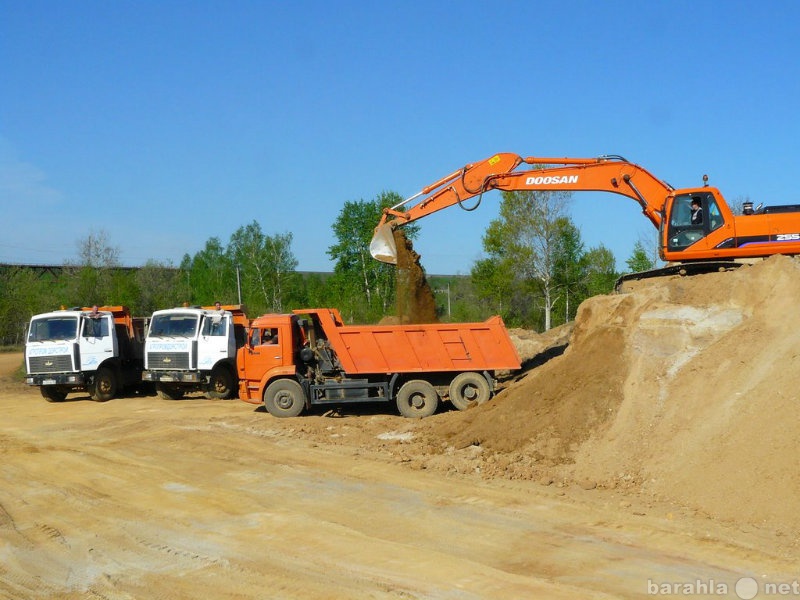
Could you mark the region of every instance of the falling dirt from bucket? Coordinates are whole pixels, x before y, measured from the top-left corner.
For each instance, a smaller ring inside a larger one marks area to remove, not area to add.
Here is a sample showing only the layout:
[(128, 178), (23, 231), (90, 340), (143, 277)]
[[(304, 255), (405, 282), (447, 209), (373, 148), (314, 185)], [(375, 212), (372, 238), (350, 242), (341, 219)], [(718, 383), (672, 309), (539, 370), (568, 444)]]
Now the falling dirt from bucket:
[(427, 281), (424, 270), (420, 263), (420, 255), (414, 251), (411, 241), (407, 238), (401, 228), (395, 228), (394, 233), (394, 238), (397, 250), (397, 313), (399, 320), (403, 323), (431, 323), (438, 322), (434, 293)]

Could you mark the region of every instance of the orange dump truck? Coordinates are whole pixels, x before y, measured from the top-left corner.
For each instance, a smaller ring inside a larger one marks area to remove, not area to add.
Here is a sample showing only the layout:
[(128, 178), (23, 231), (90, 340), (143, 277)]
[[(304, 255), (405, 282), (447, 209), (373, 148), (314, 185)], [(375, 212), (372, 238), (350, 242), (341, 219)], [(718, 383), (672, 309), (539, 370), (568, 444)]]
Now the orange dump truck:
[(259, 317), (252, 321), (247, 344), (238, 351), (239, 399), (255, 404), (263, 404), (272, 415), (282, 417), (296, 416), (312, 405), (333, 405), (358, 402), (395, 401), (400, 413), (407, 417), (426, 417), (436, 412), (440, 399), (448, 398), (459, 410), (487, 401), (492, 395), (495, 386), (494, 371), (520, 369), (520, 360), (501, 318), (496, 316), (480, 323), (366, 326), (345, 326), (337, 308), (297, 309), (291, 314), (272, 314)]

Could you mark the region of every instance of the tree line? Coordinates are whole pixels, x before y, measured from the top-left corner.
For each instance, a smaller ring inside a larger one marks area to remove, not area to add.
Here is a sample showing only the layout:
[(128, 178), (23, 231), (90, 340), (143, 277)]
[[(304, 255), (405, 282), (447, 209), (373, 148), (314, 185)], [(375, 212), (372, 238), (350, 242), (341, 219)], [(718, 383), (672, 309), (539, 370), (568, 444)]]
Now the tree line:
[[(78, 242), (77, 260), (65, 263), (59, 272), (39, 272), (23, 267), (8, 267), (0, 272), (0, 345), (21, 345), (30, 316), (64, 307), (116, 304), (127, 305), (135, 316), (146, 316), (159, 309), (187, 304), (207, 306), (218, 300), (225, 304), (244, 303), (250, 315), (287, 311), (298, 307), (336, 306), (349, 323), (377, 322), (394, 312), (396, 300), (396, 267), (373, 260), (369, 253), (369, 242), (383, 209), (403, 200), (395, 192), (384, 192), (371, 200), (346, 201), (332, 225), (335, 241), (326, 251), (334, 265), (333, 273), (300, 273), (292, 247), (292, 232), (266, 233), (256, 220), (237, 229), (226, 241), (212, 236), (195, 255), (185, 254), (179, 265), (153, 259), (138, 269), (121, 269), (120, 253), (104, 231), (92, 232)], [(573, 319), (581, 301), (593, 295), (610, 292), (619, 275), (612, 252), (602, 246), (585, 249), (579, 231), (568, 214), (569, 194), (561, 192), (503, 192), (498, 218), (490, 222), (482, 238), (485, 256), (474, 263), (468, 275), (429, 277), (441, 319), (456, 321), (482, 320), (493, 314), (501, 314), (507, 325), (543, 331)], [(643, 242), (638, 242), (627, 262), (628, 273), (654, 267)], [(405, 227), (407, 238), (415, 240), (419, 228), (414, 224)]]

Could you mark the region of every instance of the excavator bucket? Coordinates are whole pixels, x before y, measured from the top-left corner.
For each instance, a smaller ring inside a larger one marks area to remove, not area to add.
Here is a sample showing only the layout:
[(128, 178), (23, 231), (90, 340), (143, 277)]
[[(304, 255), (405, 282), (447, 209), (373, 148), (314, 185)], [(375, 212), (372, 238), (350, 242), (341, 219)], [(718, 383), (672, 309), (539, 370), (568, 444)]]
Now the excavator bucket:
[(392, 225), (388, 223), (383, 223), (377, 227), (370, 243), (370, 253), (374, 259), (386, 263), (393, 264), (397, 264), (397, 250), (394, 238)]

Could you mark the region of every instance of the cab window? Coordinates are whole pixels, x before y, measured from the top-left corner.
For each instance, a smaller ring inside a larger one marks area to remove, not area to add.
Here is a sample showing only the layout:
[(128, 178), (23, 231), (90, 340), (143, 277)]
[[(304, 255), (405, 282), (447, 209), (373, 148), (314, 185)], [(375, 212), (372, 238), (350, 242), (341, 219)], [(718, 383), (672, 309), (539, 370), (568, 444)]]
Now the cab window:
[(723, 220), (721, 212), (717, 203), (712, 194), (708, 194), (708, 202), (707, 207), (709, 227), (709, 231), (714, 231), (723, 225)]
[(226, 335), (226, 319), (218, 315), (208, 316), (204, 319), (202, 334), (204, 336), (219, 336), (221, 337)]
[(685, 194), (674, 197), (673, 208), (670, 223), (671, 227), (683, 228), (688, 227), (702, 227), (702, 222), (698, 225), (692, 223), (692, 202), (699, 202), (701, 207), (701, 212), (704, 212), (704, 199), (705, 194)]
[(253, 347), (261, 345), (274, 345), (278, 344), (278, 329), (265, 328), (263, 329), (252, 329), (250, 336), (250, 346)]
[(83, 337), (88, 338), (98, 338), (107, 337), (109, 333), (108, 319), (100, 317), (102, 318), (88, 318), (84, 319), (83, 332)]

